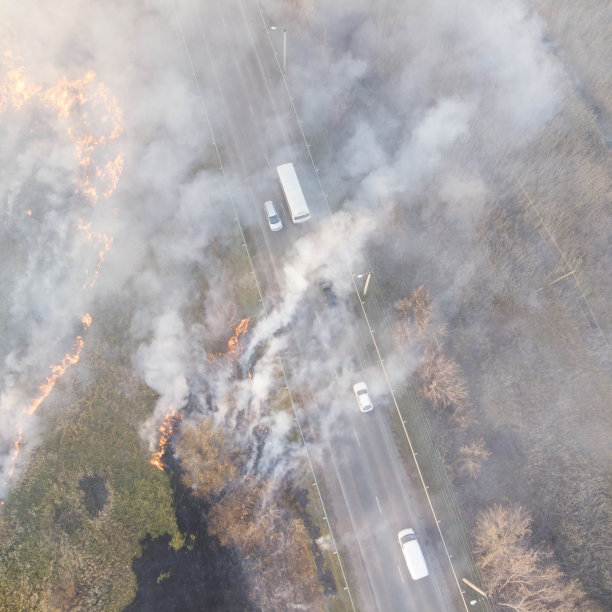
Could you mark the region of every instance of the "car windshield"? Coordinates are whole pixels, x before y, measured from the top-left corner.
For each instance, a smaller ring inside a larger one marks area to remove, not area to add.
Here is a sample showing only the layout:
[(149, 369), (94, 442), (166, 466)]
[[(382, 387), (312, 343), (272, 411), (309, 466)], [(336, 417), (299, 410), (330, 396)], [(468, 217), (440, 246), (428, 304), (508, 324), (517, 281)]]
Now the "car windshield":
[(269, 217), (270, 222), (274, 224), (279, 222), (279, 217), (275, 214)]
[(327, 306), (332, 307), (336, 306), (337, 302), (336, 296), (333, 290), (332, 291), (332, 286), (331, 282), (327, 281), (320, 281), (320, 286)]

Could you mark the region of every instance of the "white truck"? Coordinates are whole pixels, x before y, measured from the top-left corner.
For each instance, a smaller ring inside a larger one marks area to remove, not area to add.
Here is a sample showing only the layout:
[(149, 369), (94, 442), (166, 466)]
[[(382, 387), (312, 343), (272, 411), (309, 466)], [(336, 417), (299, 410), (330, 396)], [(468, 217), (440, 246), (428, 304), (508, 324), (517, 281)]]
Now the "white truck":
[(418, 580), (428, 576), (428, 569), (416, 535), (413, 529), (408, 528), (398, 532), (398, 538), (408, 569), (413, 580)]
[(293, 163), (287, 163), (277, 166), (277, 172), (283, 192), (293, 223), (301, 223), (307, 221), (311, 216), (294, 167)]

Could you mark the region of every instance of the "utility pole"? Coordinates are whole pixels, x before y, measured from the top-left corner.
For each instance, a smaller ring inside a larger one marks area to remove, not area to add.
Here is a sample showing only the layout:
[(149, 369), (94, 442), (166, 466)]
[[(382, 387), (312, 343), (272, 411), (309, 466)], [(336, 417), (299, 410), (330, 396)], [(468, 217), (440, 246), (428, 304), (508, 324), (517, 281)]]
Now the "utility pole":
[(462, 577), (462, 581), (483, 597), (487, 598), (487, 594), (467, 579)]
[[(287, 38), (287, 34), (286, 29), (287, 28), (283, 27), (283, 51), (282, 70), (283, 74), (286, 73), (286, 56)], [(278, 30), (277, 26), (270, 26), (270, 30)]]
[(366, 296), (369, 284), (372, 274), (370, 271), (367, 275), (367, 276), (364, 287), (363, 294), (364, 298)]
[(372, 274), (371, 270), (370, 272), (361, 274), (357, 274), (356, 276), (358, 279), (362, 279), (366, 275), (366, 279), (364, 284), (363, 293), (363, 297), (365, 297), (366, 296)]

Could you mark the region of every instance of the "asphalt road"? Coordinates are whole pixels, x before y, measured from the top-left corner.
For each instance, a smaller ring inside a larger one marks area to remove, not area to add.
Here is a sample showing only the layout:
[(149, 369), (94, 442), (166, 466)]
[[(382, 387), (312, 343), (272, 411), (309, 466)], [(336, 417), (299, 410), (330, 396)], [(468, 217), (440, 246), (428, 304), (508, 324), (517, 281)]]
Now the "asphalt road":
[[(448, 561), (440, 555), (435, 526), (426, 506), (421, 483), (411, 480), (401, 461), (391, 432), (390, 405), (365, 322), (359, 320), (350, 335), (334, 326), (335, 309), (326, 308), (316, 286), (304, 306), (303, 320), (309, 323), (292, 327), (294, 353), (286, 355), (289, 385), (295, 384), (290, 363), (316, 359), (321, 348), (309, 330), (318, 326), (320, 337), (343, 333), (336, 367), (327, 365), (326, 383), (333, 394), (333, 407), (328, 406), (316, 389), (297, 379), (302, 399), (298, 408), (307, 442), (318, 448), (314, 471), (321, 483), (332, 528), (348, 574), (351, 593), (357, 609), (389, 611), (456, 610), (457, 588), (449, 578)], [(228, 223), (233, 222), (233, 203), (240, 221), (267, 309), (281, 300), (282, 264), (297, 238), (317, 229), (318, 225), (329, 221), (330, 213), (281, 72), (283, 36), (281, 29), (271, 30), (255, 0), (231, 0), (203, 3), (201, 8), (188, 10), (177, 0), (177, 27), (184, 42), (186, 69), (194, 72), (202, 102), (212, 132), (202, 135), (205, 148), (217, 149), (233, 202), (228, 203)], [(276, 179), (275, 165), (288, 161), (294, 162), (313, 216), (312, 221), (299, 225), (292, 225)], [(411, 581), (397, 539), (398, 530), (412, 526), (420, 536), (431, 576), (417, 582)], [(343, 357), (348, 358), (356, 372), (367, 372), (369, 386), (374, 389), (375, 411), (361, 414), (352, 391), (342, 375)], [(263, 202), (270, 198), (280, 205), (284, 230), (271, 233), (263, 212)]]

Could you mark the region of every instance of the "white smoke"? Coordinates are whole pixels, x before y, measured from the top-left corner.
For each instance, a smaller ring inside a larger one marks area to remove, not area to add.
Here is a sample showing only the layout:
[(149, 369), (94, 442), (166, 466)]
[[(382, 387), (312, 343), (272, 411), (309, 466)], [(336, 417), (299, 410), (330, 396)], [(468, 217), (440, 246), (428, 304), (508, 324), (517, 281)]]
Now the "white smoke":
[[(215, 157), (207, 115), (228, 162), (233, 127), (227, 124), (225, 112), (245, 112), (241, 102), (220, 97), (222, 77), (253, 58), (252, 41), (215, 20), (217, 6), (193, 2), (108, 3), (100, 5), (30, 0), (1, 6), (2, 41), (33, 84), (44, 89), (93, 71), (121, 110), (121, 137), (100, 147), (96, 154), (107, 160), (123, 154), (123, 173), (111, 198), (99, 197), (95, 207), (74, 189), (81, 172), (69, 134), (74, 124), (43, 107), (6, 108), (0, 91), (0, 116), (5, 126), (0, 157), (1, 276), (4, 298), (1, 322), (0, 416), (5, 424), (0, 479), (3, 483), (10, 468), (11, 445), (20, 428), (31, 449), (37, 440), (38, 416), (24, 418), (23, 408), (80, 331), (79, 318), (94, 305), (96, 295), (120, 297), (128, 286), (135, 300), (131, 332), (139, 344), (132, 361), (145, 382), (160, 395), (155, 415), (142, 429), (148, 442), (158, 420), (170, 406), (180, 409), (194, 392), (203, 406), (213, 396), (221, 423), (237, 407), (222, 400), (235, 384), (242, 407), (248, 406), (255, 420), (268, 428), (268, 461), (283, 454), (293, 422), (291, 414), (268, 412), (267, 404), (279, 381), (277, 354), (292, 346), (287, 325), (304, 325), (322, 278), (330, 280), (342, 304), (313, 331), (307, 362), (294, 374), (299, 385), (311, 380), (320, 399), (332, 393), (336, 371), (343, 389), (354, 383), (355, 367), (346, 357), (345, 333), (355, 320), (344, 304), (352, 299), (354, 274), (369, 243), (393, 238), (392, 214), (397, 205), (418, 212), (422, 220), (440, 214), (467, 233), (485, 209), (486, 192), (477, 163), (465, 156), (467, 144), (491, 153), (529, 141), (556, 109), (556, 69), (540, 42), (540, 22), (519, 3), (472, 0), (460, 6), (441, 0), (425, 3), (313, 2), (311, 13), (298, 19), (287, 2), (261, 2), (268, 23), (288, 23), (290, 36), (288, 81), (309, 139), (326, 136), (330, 153), (318, 153), (326, 192), (348, 194), (341, 212), (310, 222), (309, 233), (287, 249), (279, 280), (280, 298), (252, 329), (242, 360), (247, 363), (258, 346), (266, 345), (253, 368), (253, 381), (232, 381), (231, 374), (204, 367), (210, 346), (231, 332), (229, 321), (235, 318), (233, 279), (209, 247), (217, 241), (240, 244), (232, 206), (237, 183), (270, 184), (269, 176), (257, 166), (246, 177), (239, 172), (226, 184)], [(75, 230), (79, 218), (115, 239), (93, 288), (84, 289), (98, 261), (98, 248)], [(87, 109), (87, 127), (102, 130), (108, 124), (104, 102)], [(258, 127), (280, 156), (277, 116)], [(211, 68), (196, 85), (191, 60)], [(198, 321), (192, 312), (203, 291), (207, 298)], [(411, 248), (421, 248), (422, 236), (411, 226)], [(396, 361), (395, 376), (415, 365), (409, 360)], [(278, 78), (274, 95), (287, 96)], [(436, 208), (425, 205), (432, 192), (436, 194)], [(258, 225), (252, 224), (250, 240), (258, 240)], [(9, 77), (7, 66), (0, 68), (0, 81)], [(376, 392), (380, 380), (371, 372)]]

